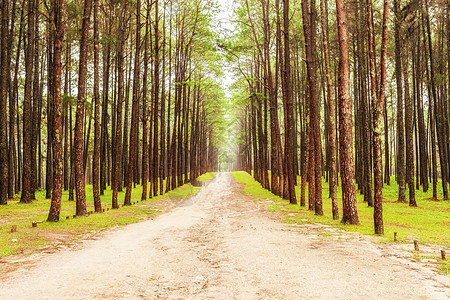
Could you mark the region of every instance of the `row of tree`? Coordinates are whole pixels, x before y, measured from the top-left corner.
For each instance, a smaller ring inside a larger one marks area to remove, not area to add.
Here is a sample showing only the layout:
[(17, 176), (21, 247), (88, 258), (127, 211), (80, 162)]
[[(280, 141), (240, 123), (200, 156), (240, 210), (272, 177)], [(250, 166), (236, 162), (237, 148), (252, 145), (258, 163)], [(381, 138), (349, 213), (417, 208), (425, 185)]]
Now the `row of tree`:
[(449, 168), (449, 126), (450, 56), (450, 5), (445, 1), (393, 0), (393, 14), (389, 14), (390, 6), (387, 0), (377, 2), (337, 0), (331, 4), (326, 0), (304, 0), (294, 3), (284, 0), (240, 0), (235, 12), (236, 32), (225, 45), (230, 59), (235, 61), (240, 78), (236, 84), (235, 102), (240, 108), (237, 118), (241, 135), (238, 147), (238, 168), (253, 173), (256, 180), (275, 194), (297, 203), (294, 187), (297, 183), (297, 175), (301, 175), (300, 205), (306, 205), (306, 190), (308, 194), (309, 209), (322, 215), (322, 177), (327, 180), (332, 201), (333, 219), (339, 219), (337, 184), (341, 182), (343, 207), (342, 223), (359, 224), (356, 206), (356, 184), (369, 206), (374, 206), (374, 233), (383, 234), (382, 201), (382, 185), (391, 183), (390, 178), (394, 173), (399, 186), (399, 202), (406, 202), (406, 186), (409, 191), (409, 205), (416, 206), (415, 189), (422, 187), (426, 193), (431, 182), (433, 186), (433, 198), (437, 199), (437, 182), (440, 175), (444, 199), (448, 199)]
[(62, 191), (69, 190), (69, 199), (73, 201), (75, 192), (77, 216), (86, 214), (85, 180), (88, 173), (92, 180), (95, 212), (103, 211), (100, 197), (109, 186), (112, 190), (112, 208), (118, 208), (118, 193), (125, 189), (124, 205), (130, 205), (132, 185), (143, 184), (142, 200), (161, 194), (189, 182), (194, 184), (201, 173), (217, 170), (219, 135), (224, 130), (223, 91), (214, 78), (221, 75), (219, 67), (220, 59), (214, 48), (214, 35), (211, 30), (213, 17), (212, 6), (208, 1), (88, 0), (81, 1), (51, 0), (1, 0), (1, 26), (0, 133), (0, 203), (4, 204), (21, 191), (20, 202), (28, 203), (35, 199), (35, 191), (45, 184), (47, 198), (52, 198), (48, 221), (59, 221)]

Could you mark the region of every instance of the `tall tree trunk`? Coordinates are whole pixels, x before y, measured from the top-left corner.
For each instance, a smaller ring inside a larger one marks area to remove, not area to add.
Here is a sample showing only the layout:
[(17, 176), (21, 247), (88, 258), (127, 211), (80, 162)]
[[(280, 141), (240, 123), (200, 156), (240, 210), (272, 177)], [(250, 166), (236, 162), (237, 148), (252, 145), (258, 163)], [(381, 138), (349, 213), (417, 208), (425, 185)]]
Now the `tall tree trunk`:
[[(49, 145), (53, 145), (53, 124), (54, 126), (53, 113), (54, 108), (53, 99), (54, 91), (53, 86), (54, 82), (53, 79), (54, 63), (53, 65), (54, 56), (54, 37), (50, 33), (47, 37), (47, 88), (48, 92), (47, 107), (47, 142), (46, 173), (45, 187), (46, 191), (46, 199), (52, 198), (53, 178), (53, 148)], [(39, 66), (39, 58), (38, 49), (39, 45), (38, 42), (36, 46), (35, 67), (35, 77), (33, 89), (35, 94), (40, 94), (37, 88), (39, 85), (39, 80), (38, 78), (39, 74), (38, 70)], [(38, 124), (36, 128), (36, 132), (40, 132), (40, 112), (37, 116), (38, 120)], [(48, 24), (47, 27), (49, 32), (53, 31), (52, 25)], [(38, 32), (38, 18), (36, 21), (36, 32)], [(39, 104), (39, 112), (40, 110), (41, 104)], [(37, 41), (39, 38), (37, 35)], [(36, 135), (40, 137), (40, 134)]]
[(133, 173), (134, 163), (136, 158), (135, 145), (137, 137), (137, 132), (136, 123), (138, 116), (139, 97), (140, 65), (140, 22), (140, 0), (137, 0), (136, 13), (136, 43), (134, 67), (133, 84), (132, 109), (131, 123), (130, 134), (130, 143), (129, 156), (127, 178), (126, 192), (125, 196), (124, 205), (131, 205), (131, 196), (133, 177)]
[[(270, 36), (269, 13), (269, 1), (266, 0), (263, 6), (264, 22), (264, 64), (265, 62), (264, 71), (268, 86), (269, 101), (270, 109), (270, 121), (271, 143), (271, 190), (275, 195), (281, 196), (281, 192), (279, 183), (280, 173), (280, 167), (278, 164), (278, 154), (280, 150), (278, 147), (280, 137), (278, 116), (277, 99), (273, 81), (272, 69), (270, 59)], [(279, 0), (277, 0), (278, 4)]]
[(389, 129), (388, 116), (387, 105), (387, 101), (384, 101), (384, 107), (383, 111), (384, 125), (385, 151), (385, 178), (384, 182), (388, 185), (390, 185), (390, 175), (391, 171), (390, 166), (390, 153), (389, 148), (390, 150), (389, 135)]
[(85, 104), (86, 79), (87, 73), (87, 57), (88, 43), (89, 27), (91, 8), (91, 0), (84, 0), (84, 8), (80, 46), (79, 76), (78, 81), (78, 89), (77, 106), (75, 127), (74, 148), (74, 157), (76, 200), (76, 215), (81, 216), (86, 214), (85, 176), (84, 175), (84, 164), (83, 160), (84, 154), (83, 136), (84, 126)]
[(328, 29), (325, 20), (329, 16), (324, 13), (328, 10), (325, 9), (326, 3), (324, 5), (324, 0), (320, 0), (321, 14), (321, 21), (323, 41), (324, 49), (325, 63), (326, 75), (327, 95), (327, 99), (329, 110), (329, 117), (328, 121), (329, 131), (329, 135), (330, 167), (330, 175), (329, 184), (330, 194), (332, 201), (332, 207), (333, 219), (339, 219), (339, 213), (337, 199), (337, 186), (336, 181), (337, 177), (336, 166), (336, 151), (335, 147), (336, 143), (336, 138), (334, 129), (335, 127), (335, 103), (331, 77), (330, 63), (328, 43), (328, 35), (327, 31)]
[(384, 230), (382, 212), (382, 178), (383, 174), (382, 170), (381, 139), (382, 132), (381, 125), (381, 120), (385, 97), (386, 73), (386, 61), (388, 30), (387, 26), (388, 18), (388, 11), (389, 7), (388, 0), (383, 0), (383, 14), (382, 37), (380, 64), (381, 78), (380, 97), (378, 97), (377, 92), (375, 62), (375, 56), (373, 42), (372, 4), (370, 0), (367, 0), (367, 12), (368, 34), (369, 63), (370, 73), (370, 81), (373, 116), (373, 150), (374, 172), (374, 228), (375, 234), (384, 234)]
[[(111, 157), (110, 161), (111, 161), (110, 169), (111, 187), (112, 191), (114, 188), (114, 180), (116, 153), (116, 143), (117, 127), (116, 123), (117, 119), (118, 97), (117, 98), (118, 74), (118, 64), (120, 53), (119, 53), (121, 45), (122, 39), (121, 39), (117, 49), (115, 49), (117, 54), (114, 59), (114, 64), (112, 78), (112, 84), (113, 88), (112, 95), (112, 115), (111, 138), (110, 147)], [(119, 192), (119, 185), (121, 185), (119, 181), (120, 177), (117, 180), (117, 188)], [(116, 160), (120, 160), (120, 151)], [(120, 161), (118, 167), (118, 172), (120, 172)], [(122, 116), (122, 107), (120, 111), (120, 116)], [(119, 59), (123, 60), (123, 56)], [(113, 193), (113, 199), (114, 197), (114, 191)], [(123, 67), (123, 61), (122, 64)]]
[(47, 220), (53, 222), (59, 221), (61, 206), (61, 201), (63, 185), (63, 139), (62, 112), (61, 89), (61, 77), (63, 44), (65, 29), (65, 20), (63, 20), (63, 16), (65, 16), (65, 0), (53, 0), (52, 5), (53, 17), (52, 28), (54, 28), (53, 37), (54, 46), (53, 69), (53, 142), (53, 184), (51, 204), (49, 214)]
[[(75, 177), (74, 156), (74, 147), (73, 143), (71, 143), (70, 152), (70, 168), (69, 189), (69, 201), (74, 201), (74, 197)], [(72, 104), (69, 108), (69, 120), (70, 136), (70, 140), (73, 141), (73, 132), (72, 127), (73, 129), (72, 123), (73, 125), (72, 118), (73, 115), (72, 110)]]
[(147, 97), (148, 89), (147, 85), (148, 67), (148, 45), (149, 19), (151, 6), (147, 7), (146, 26), (146, 30), (144, 40), (144, 63), (143, 86), (142, 103), (143, 115), (142, 120), (143, 124), (142, 149), (142, 184), (143, 188), (141, 196), (141, 201), (147, 200), (148, 179), (149, 165), (148, 144), (147, 140), (148, 136), (148, 101)]
[(425, 125), (422, 91), (423, 85), (422, 79), (423, 73), (422, 75), (423, 69), (421, 61), (421, 46), (420, 29), (420, 25), (418, 29), (417, 40), (417, 51), (415, 56), (417, 57), (416, 64), (416, 71), (414, 75), (416, 83), (417, 97), (416, 96), (417, 106), (417, 115), (418, 125), (419, 143), (420, 165), (420, 183), (422, 184), (424, 192), (427, 192), (429, 187), (428, 172), (428, 163), (427, 140), (427, 135)]
[[(119, 182), (118, 191), (121, 192), (123, 191), (122, 186), (125, 181), (125, 187), (128, 177), (128, 169), (129, 155), (128, 148), (131, 146), (128, 143), (129, 130), (128, 125), (130, 123), (129, 116), (129, 112), (130, 108), (129, 104), (130, 98), (129, 94), (131, 85), (132, 65), (133, 65), (131, 56), (130, 54), (128, 62), (128, 72), (125, 79), (125, 90), (124, 101), (125, 109), (123, 119), (123, 130), (121, 130), (122, 134), (122, 150), (119, 171), (120, 176), (118, 182)], [(131, 53), (133, 47), (130, 40), (130, 47)]]
[[(103, 58), (103, 87), (102, 112), (101, 129), (100, 168), (100, 194), (103, 195), (106, 188), (107, 183), (107, 179), (110, 173), (107, 167), (109, 159), (108, 146), (109, 143), (108, 128), (109, 119), (108, 114), (108, 98), (109, 88), (110, 58), (110, 54), (111, 48), (109, 44), (104, 47)], [(114, 111), (110, 114), (113, 115)]]
[[(276, 47), (275, 68), (274, 95), (276, 108), (278, 105), (278, 100), (279, 82), (281, 70), (283, 63), (282, 41), (282, 37), (280, 11), (280, 1), (276, 0), (277, 21), (276, 28)], [(275, 135), (277, 151), (276, 150), (278, 163), (277, 165), (278, 169), (279, 189), (279, 194), (281, 198), (285, 193), (285, 184), (287, 180), (285, 176), (285, 166), (283, 162), (283, 153), (280, 134)], [(256, 165), (256, 162), (253, 163)]]
[(403, 72), (405, 107), (405, 118), (406, 152), (407, 171), (406, 182), (408, 184), (409, 194), (409, 206), (417, 206), (415, 199), (414, 171), (414, 160), (413, 121), (413, 112), (414, 112), (412, 100), (410, 96), (409, 86), (408, 65), (408, 60), (406, 56), (408, 48), (405, 46), (405, 54), (403, 57), (403, 62), (402, 66)]
[(403, 98), (402, 75), (401, 52), (401, 47), (400, 34), (399, 32), (401, 23), (400, 21), (398, 0), (394, 0), (394, 4), (395, 24), (394, 28), (395, 46), (395, 71), (396, 75), (397, 97), (397, 167), (397, 181), (399, 185), (399, 191), (398, 202), (406, 202), (405, 193), (406, 188), (405, 183), (406, 172), (405, 157), (405, 141), (404, 132), (403, 109)]
[[(290, 51), (289, 28), (289, 0), (283, 0), (284, 33), (284, 67), (283, 74), (284, 78), (283, 97), (286, 109), (285, 113), (286, 117), (285, 134), (286, 135), (285, 142), (285, 157), (287, 168), (288, 189), (289, 193), (289, 200), (291, 204), (297, 204), (297, 201), (295, 191), (295, 186), (293, 162), (293, 150), (291, 145), (295, 129), (293, 125), (293, 106), (292, 91), (290, 85), (291, 78), (290, 63)], [(321, 194), (322, 192), (320, 188), (320, 198), (316, 191), (316, 214), (323, 214), (322, 209)], [(316, 190), (318, 185), (316, 172)], [(319, 174), (320, 185), (321, 187), (321, 174)]]
[[(8, 179), (7, 198), (10, 199), (14, 197), (14, 188), (17, 181), (16, 176), (17, 172), (16, 165), (15, 136), (15, 99), (13, 95), (13, 92), (11, 80), (11, 75), (9, 71), (6, 77), (7, 85), (7, 94), (9, 98), (9, 139), (7, 143), (8, 151), (8, 155), (7, 157), (8, 161), (7, 165), (8, 171)], [(11, 68), (12, 51), (14, 28), (15, 30), (15, 22), (16, 0), (12, 0), (11, 19), (11, 25), (7, 24), (9, 31), (10, 31), (7, 38), (7, 49), (6, 58), (7, 68), (10, 72)], [(20, 49), (20, 44), (21, 36), (19, 35), (17, 48)], [(7, 123), (8, 121), (8, 117), (6, 117)]]
[[(367, 84), (368, 86), (367, 75), (367, 59), (365, 51), (365, 45), (363, 40), (366, 35), (364, 35), (364, 29), (368, 22), (368, 18), (372, 19), (371, 14), (364, 19), (364, 5), (362, 1), (360, 3), (360, 17), (359, 28), (360, 26), (358, 41), (358, 70), (360, 82), (360, 97), (359, 102), (361, 105), (361, 120), (362, 124), (360, 133), (361, 137), (361, 149), (362, 155), (360, 161), (362, 168), (362, 179), (361, 183), (362, 187), (361, 191), (364, 195), (364, 201), (368, 203), (368, 206), (373, 206), (372, 189), (372, 171), (371, 148), (371, 144), (370, 103), (370, 99), (368, 99)], [(374, 52), (373, 46), (374, 42), (373, 35), (370, 41), (372, 49), (367, 50)], [(373, 88), (376, 89), (376, 83)], [(376, 74), (374, 77), (376, 82)]]
[(322, 163), (319, 116), (316, 83), (316, 71), (315, 48), (315, 31), (316, 33), (315, 17), (316, 13), (315, 8), (315, 1), (312, 0), (309, 8), (306, 0), (302, 0), (302, 9), (303, 27), (305, 39), (305, 45), (307, 68), (308, 90), (309, 94), (310, 135), (309, 139), (310, 143), (310, 154), (311, 154), (309, 163), (310, 167), (310, 180), (309, 184), (310, 188), (314, 185), (314, 195), (312, 195), (312, 191), (308, 194), (315, 198), (310, 200), (310, 207), (312, 202), (316, 215), (323, 215), (322, 206), (322, 168), (321, 163)]
[(159, 172), (160, 178), (159, 185), (160, 183), (159, 190), (161, 196), (164, 190), (163, 189), (163, 183), (166, 177), (165, 166), (166, 155), (165, 122), (165, 100), (166, 96), (165, 91), (166, 64), (165, 54), (166, 52), (166, 26), (165, 28), (166, 21), (165, 16), (166, 18), (166, 3), (164, 3), (163, 24), (163, 32), (162, 51), (163, 55), (162, 60), (163, 64), (162, 67), (163, 72), (162, 77), (162, 83), (161, 106), (161, 118), (160, 122), (161, 132), (161, 140), (160, 145), (161, 153), (159, 167)]
[[(14, 106), (10, 112), (10, 121), (15, 119), (16, 124), (15, 124), (17, 135), (17, 148), (14, 149), (17, 155), (17, 164), (15, 167), (16, 171), (15, 186), (15, 193), (19, 192), (21, 188), (21, 178), (22, 180), (21, 171), (21, 151), (20, 126), (19, 104), (18, 97), (18, 78), (20, 57), (21, 47), (21, 41), (25, 39), (24, 31), (25, 25), (25, 20), (24, 13), (25, 9), (21, 10), (20, 23), (18, 42), (16, 52), (15, 64), (14, 77), (13, 82), (11, 88), (10, 97)], [(26, 2), (27, 1), (23, 0), (21, 6), (25, 8)], [(24, 41), (24, 51), (26, 46)]]
[(338, 27), (339, 49), (339, 82), (338, 87), (339, 109), (339, 126), (340, 164), (342, 188), (343, 210), (343, 217), (341, 222), (345, 224), (359, 224), (359, 220), (356, 207), (356, 195), (354, 183), (354, 170), (353, 157), (352, 136), (352, 120), (351, 101), (349, 93), (350, 83), (349, 85), (350, 69), (348, 38), (348, 13), (346, 0), (336, 0), (336, 10)]
[(35, 18), (34, 16), (35, 12), (35, 0), (28, 0), (27, 5), (28, 17), (27, 24), (28, 22), (27, 37), (27, 46), (25, 58), (25, 81), (23, 107), (23, 155), (22, 186), (21, 203), (30, 203), (32, 200), (34, 192), (32, 173), (32, 158), (31, 160), (32, 152), (32, 78), (34, 55), (33, 56), (34, 50), (35, 28), (34, 24)]
[(435, 72), (433, 47), (432, 46), (431, 37), (431, 33), (429, 17), (428, 8), (426, 3), (426, 25), (428, 46), (429, 50), (430, 64), (431, 93), (433, 101), (434, 111), (434, 118), (436, 129), (440, 161), (442, 182), (443, 194), (444, 199), (448, 200), (447, 174), (448, 176), (446, 150), (444, 144), (445, 139), (442, 130), (443, 132), (444, 121), (443, 123), (442, 111), (438, 107), (438, 102), (439, 100), (437, 96)]
[(92, 175), (93, 179), (93, 188), (94, 208), (95, 212), (102, 212), (101, 202), (100, 197), (100, 186), (99, 182), (100, 176), (99, 162), (100, 156), (100, 106), (99, 79), (99, 51), (98, 12), (99, 0), (94, 0), (94, 100), (95, 104), (94, 113), (94, 149), (92, 167), (93, 167), (93, 171)]
[[(41, 126), (41, 119), (43, 103), (41, 90), (42, 91), (44, 72), (43, 73), (44, 63), (41, 64), (41, 69), (39, 69), (40, 65), (40, 49), (39, 20), (40, 13), (39, 8), (39, 1), (36, 1), (35, 8), (35, 19), (34, 23), (35, 29), (34, 48), (33, 86), (32, 91), (33, 95), (32, 100), (31, 131), (32, 129), (31, 146), (31, 161), (32, 169), (31, 167), (33, 189), (32, 192), (32, 199), (36, 201), (35, 192), (38, 187), (38, 183), (37, 154), (37, 145), (38, 141), (41, 136), (40, 132)], [(51, 76), (52, 71), (51, 64), (48, 64), (48, 73), (47, 77), (49, 86), (51, 91)], [(50, 39), (47, 39), (47, 54), (52, 54), (50, 43), (49, 44)], [(52, 164), (48, 164), (48, 169), (50, 179), (52, 175)], [(39, 166), (39, 175), (41, 174), (42, 168), (42, 162)], [(51, 56), (46, 56), (49, 58), (46, 60), (51, 62)], [(51, 107), (47, 107), (47, 112), (51, 111)], [(46, 195), (47, 199), (51, 195)], [(39, 158), (40, 160), (42, 158), (41, 154)], [(40, 81), (40, 75), (41, 73), (41, 84)], [(50, 186), (51, 184), (51, 180), (49, 180)], [(51, 150), (52, 151), (51, 147), (47, 147)], [(50, 94), (51, 99), (51, 92)]]
[[(430, 137), (428, 141), (431, 153), (430, 155), (431, 157), (430, 168), (430, 172), (429, 176), (432, 178), (433, 190), (433, 199), (437, 199), (437, 166), (436, 149), (435, 126), (434, 120), (433, 97), (429, 97), (428, 106), (428, 126), (429, 134), (427, 131), (426, 135)], [(423, 43), (423, 54), (426, 78), (425, 82), (427, 82), (427, 89), (428, 95), (432, 96), (431, 86), (430, 71), (428, 60), (429, 54), (427, 45), (427, 41), (425, 25), (425, 13), (422, 12), (422, 19), (421, 21), (423, 38), (421, 39)]]
[[(8, 147), (7, 126), (8, 128), (7, 119), (7, 105), (8, 85), (9, 69), (7, 59), (8, 26), (9, 10), (9, 0), (3, 0), (1, 4), (2, 19), (1, 28), (1, 39), (0, 62), (1, 66), (0, 81), (0, 155), (0, 205), (4, 205), (7, 204), (8, 194), (8, 180), (13, 180), (13, 178), (8, 178)], [(10, 139), (13, 139), (13, 132), (10, 132)]]
[(196, 145), (198, 137), (197, 138), (196, 132), (198, 113), (198, 104), (200, 101), (198, 93), (199, 93), (200, 87), (196, 85), (194, 88), (193, 102), (192, 109), (193, 109), (191, 121), (190, 148), (189, 170), (190, 172), (189, 176), (190, 182), (193, 186), (197, 186), (197, 179), (196, 181), (197, 176), (196, 161)]
[[(171, 121), (170, 123), (171, 117), (170, 118), (171, 107), (172, 89), (169, 88), (167, 111), (167, 161), (166, 192), (170, 191), (171, 181), (171, 176), (173, 172), (172, 161), (172, 153), (171, 138), (170, 127)], [(169, 87), (171, 86), (172, 80), (172, 39), (168, 37), (169, 45), (169, 72), (168, 70), (169, 76)], [(170, 5), (170, 10), (169, 17), (170, 15), (169, 24), (169, 37), (172, 36), (172, 2)]]
[(160, 63), (159, 50), (160, 46), (159, 35), (159, 5), (158, 0), (156, 0), (155, 3), (154, 44), (155, 42), (154, 50), (154, 54), (155, 58), (154, 63), (154, 75), (153, 82), (154, 80), (153, 91), (154, 95), (153, 96), (154, 103), (153, 108), (154, 115), (153, 130), (153, 157), (152, 162), (153, 180), (151, 193), (156, 197), (158, 194), (159, 165), (158, 163), (159, 155), (159, 147), (158, 138), (159, 140), (158, 125), (159, 95), (160, 85)]
[[(117, 99), (115, 133), (114, 131), (115, 139), (113, 145), (114, 149), (113, 158), (113, 166), (112, 187), (113, 191), (112, 200), (112, 209), (118, 209), (119, 207), (117, 198), (118, 196), (118, 189), (120, 177), (120, 169), (121, 147), (121, 138), (122, 116), (122, 109), (124, 94), (124, 72), (123, 68), (124, 60), (124, 48), (126, 39), (125, 34), (125, 29), (123, 27), (120, 31), (119, 36), (120, 36), (118, 50), (118, 68), (117, 79), (118, 83), (117, 88)], [(121, 11), (122, 17), (121, 15), (122, 22), (126, 23), (125, 22), (127, 13), (127, 5), (125, 4)]]
[(64, 163), (63, 162), (64, 168), (63, 178), (64, 184), (64, 190), (68, 190), (69, 186), (69, 172), (70, 174), (69, 165), (69, 131), (71, 128), (69, 130), (69, 101), (68, 97), (69, 89), (69, 71), (70, 67), (69, 65), (70, 61), (69, 46), (68, 44), (66, 47), (65, 61), (66, 59), (66, 68), (64, 77), (64, 85), (63, 108), (63, 113), (64, 119), (63, 117), (64, 135), (64, 155), (63, 159)]

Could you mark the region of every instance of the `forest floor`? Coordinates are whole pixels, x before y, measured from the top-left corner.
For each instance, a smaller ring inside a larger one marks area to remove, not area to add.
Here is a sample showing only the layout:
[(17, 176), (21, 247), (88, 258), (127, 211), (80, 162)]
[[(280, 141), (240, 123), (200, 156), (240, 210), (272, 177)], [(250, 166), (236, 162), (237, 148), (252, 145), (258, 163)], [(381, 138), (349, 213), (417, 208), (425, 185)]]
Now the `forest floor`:
[(26, 263), (21, 262), (17, 268), (0, 273), (0, 299), (143, 299), (298, 299), (302, 298), (345, 299), (448, 299), (450, 295), (450, 276), (441, 275), (435, 270), (411, 257), (411, 253), (386, 243), (378, 243), (374, 237), (357, 234), (349, 234), (340, 229), (316, 224), (282, 224), (280, 214), (268, 210), (262, 200), (243, 194), (243, 184), (237, 182), (229, 173), (220, 173), (195, 196), (186, 200), (180, 205), (153, 219), (101, 232), (86, 240), (53, 253), (38, 253), (27, 256)]

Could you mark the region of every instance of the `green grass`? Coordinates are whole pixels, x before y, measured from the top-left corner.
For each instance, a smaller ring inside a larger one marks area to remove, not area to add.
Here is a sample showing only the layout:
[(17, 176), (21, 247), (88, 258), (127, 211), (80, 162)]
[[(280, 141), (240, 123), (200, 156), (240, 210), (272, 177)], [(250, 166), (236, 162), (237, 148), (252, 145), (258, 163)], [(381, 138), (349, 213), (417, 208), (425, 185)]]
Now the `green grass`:
[[(383, 215), (385, 232), (383, 241), (393, 241), (394, 232), (398, 233), (398, 242), (411, 242), (416, 238), (422, 243), (431, 243), (450, 247), (450, 201), (431, 201), (432, 191), (425, 193), (416, 190), (416, 200), (419, 207), (411, 207), (406, 203), (397, 203), (398, 187), (392, 178), (390, 186), (385, 185), (383, 189)], [(269, 210), (285, 212), (297, 212), (286, 217), (285, 222), (294, 223), (320, 223), (342, 228), (350, 232), (357, 232), (369, 235), (374, 235), (373, 220), (373, 209), (363, 202), (363, 196), (357, 192), (357, 206), (360, 225), (342, 225), (339, 220), (332, 220), (331, 202), (329, 198), (328, 183), (323, 182), (323, 216), (317, 216), (305, 207), (290, 204), (286, 201), (266, 190), (247, 173), (243, 172), (232, 172), (233, 177), (245, 184), (244, 192), (257, 198), (268, 199)], [(338, 186), (338, 198), (341, 217), (342, 215), (341, 190)], [(300, 186), (296, 186), (297, 200), (300, 200)], [(438, 197), (442, 197), (442, 192), (438, 190)], [(306, 199), (308, 194), (306, 190)]]
[[(200, 188), (186, 184), (161, 196), (161, 195), (135, 205), (122, 207), (124, 192), (119, 193), (118, 200), (121, 207), (118, 209), (106, 211), (107, 208), (111, 208), (112, 190), (106, 190), (105, 195), (101, 196), (102, 207), (106, 209), (104, 213), (93, 214), (89, 216), (73, 218), (75, 211), (75, 201), (68, 201), (68, 191), (63, 192), (60, 221), (55, 223), (46, 221), (51, 200), (45, 198), (45, 191), (36, 192), (36, 200), (29, 204), (19, 203), (19, 197), (8, 201), (7, 205), (0, 207), (0, 257), (22, 252), (28, 253), (39, 247), (54, 245), (60, 242), (68, 242), (74, 238), (79, 238), (90, 232), (94, 232), (105, 228), (133, 223), (153, 216), (158, 212), (151, 203), (169, 197), (176, 200), (181, 199), (198, 192)], [(86, 185), (87, 211), (93, 211), (92, 185)], [(138, 186), (132, 190), (131, 201), (135, 203), (141, 200), (142, 186)], [(32, 228), (31, 223), (35, 221), (42, 221), (37, 228)], [(17, 225), (17, 232), (11, 233), (11, 225)], [(66, 220), (66, 216), (70, 216), (70, 220)]]
[(441, 263), (439, 267), (438, 267), (443, 274), (445, 275), (449, 275), (450, 273), (450, 261), (448, 260), (444, 261), (441, 261)]
[(215, 176), (218, 173), (216, 172), (208, 172), (202, 175), (197, 178), (198, 181), (205, 181), (212, 180)]
[(418, 253), (414, 253), (412, 257), (415, 259), (419, 261), (423, 261), (425, 259), (429, 260), (432, 264), (433, 263), (437, 262), (437, 267), (440, 271), (441, 273), (445, 275), (449, 275), (450, 273), (450, 261), (448, 260), (442, 260), (439, 255), (425, 255)]

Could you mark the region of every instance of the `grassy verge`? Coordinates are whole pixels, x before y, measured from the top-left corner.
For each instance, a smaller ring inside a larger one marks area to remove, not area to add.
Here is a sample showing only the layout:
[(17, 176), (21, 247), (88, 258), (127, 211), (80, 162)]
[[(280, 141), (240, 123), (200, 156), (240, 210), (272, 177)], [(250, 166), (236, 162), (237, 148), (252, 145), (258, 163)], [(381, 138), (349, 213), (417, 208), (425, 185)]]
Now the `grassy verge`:
[[(164, 198), (178, 200), (198, 192), (200, 188), (187, 184), (161, 196), (155, 197), (146, 201), (137, 203), (141, 198), (142, 186), (138, 186), (132, 190), (131, 201), (136, 205), (121, 207), (119, 209), (106, 211), (111, 206), (112, 190), (105, 191), (105, 195), (101, 196), (102, 207), (106, 209), (104, 213), (94, 214), (84, 217), (72, 218), (75, 211), (75, 201), (68, 201), (68, 191), (63, 192), (60, 222), (54, 223), (46, 222), (47, 215), (50, 205), (50, 200), (45, 198), (45, 191), (37, 191), (36, 200), (29, 204), (20, 204), (18, 198), (9, 201), (7, 205), (0, 207), (0, 257), (18, 253), (29, 253), (40, 247), (63, 243), (83, 236), (88, 233), (114, 226), (129, 224), (155, 215), (162, 207), (157, 208), (153, 203)], [(86, 192), (88, 211), (93, 211), (93, 205), (92, 186), (87, 185)], [(32, 221), (42, 221), (37, 228), (32, 228)], [(123, 201), (124, 192), (120, 192), (118, 197), (120, 205)], [(17, 232), (11, 233), (12, 224), (17, 226)], [(66, 220), (67, 215), (70, 219)]]
[[(416, 239), (423, 243), (438, 244), (448, 248), (450, 244), (450, 201), (431, 201), (432, 191), (425, 193), (416, 190), (416, 198), (418, 207), (414, 208), (405, 203), (397, 203), (398, 187), (391, 179), (391, 186), (385, 185), (383, 189), (383, 211), (385, 234), (381, 241), (393, 242), (394, 231), (398, 233), (398, 242), (409, 243)], [(373, 235), (373, 209), (363, 202), (363, 195), (357, 194), (357, 206), (360, 222), (360, 226), (348, 225), (342, 225), (339, 220), (332, 220), (331, 201), (328, 197), (329, 193), (327, 183), (323, 182), (323, 216), (317, 216), (305, 207), (290, 204), (286, 201), (266, 190), (247, 173), (243, 172), (232, 172), (233, 177), (245, 184), (244, 192), (257, 198), (271, 200), (268, 209), (274, 211), (287, 212), (285, 222), (302, 224), (303, 223), (320, 223), (344, 229), (349, 232), (357, 232), (368, 235)], [(450, 270), (450, 261), (442, 263), (441, 270), (448, 274)], [(296, 186), (297, 199), (300, 200), (300, 186)], [(341, 191), (338, 187), (338, 200), (341, 201)], [(342, 204), (340, 203), (340, 213), (342, 216)], [(289, 212), (296, 212), (290, 215)]]
[(212, 180), (215, 176), (218, 173), (216, 172), (208, 172), (202, 175), (197, 178), (198, 181), (205, 181)]

